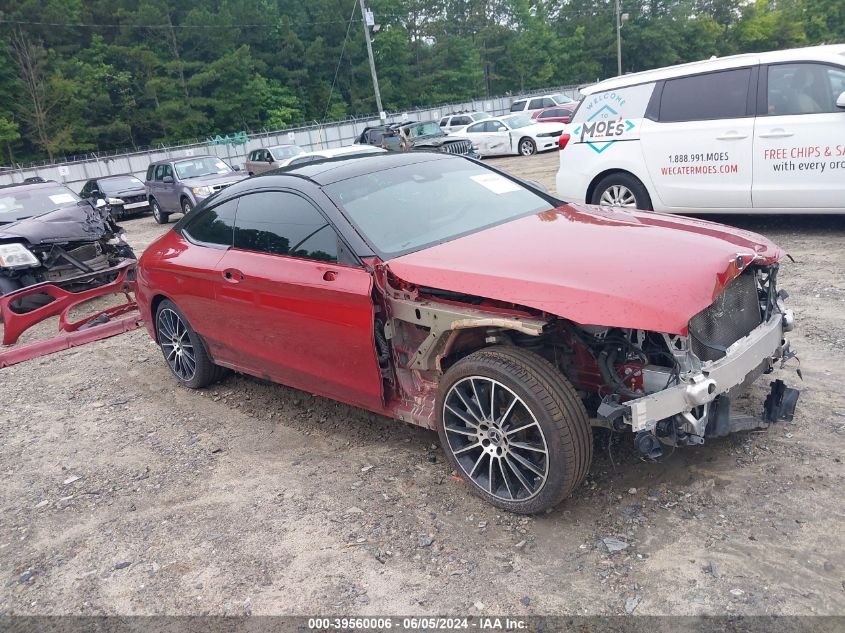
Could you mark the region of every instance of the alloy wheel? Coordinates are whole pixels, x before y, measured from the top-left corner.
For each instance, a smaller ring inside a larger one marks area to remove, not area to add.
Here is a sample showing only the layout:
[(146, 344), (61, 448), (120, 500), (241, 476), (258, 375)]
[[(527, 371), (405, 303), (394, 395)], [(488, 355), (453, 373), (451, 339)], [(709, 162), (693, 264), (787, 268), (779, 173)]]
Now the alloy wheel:
[(520, 152), (523, 156), (527, 156), (535, 154), (535, 147), (533, 142), (529, 139), (525, 139), (519, 144)]
[(182, 204), (182, 208), (183, 214), (187, 215), (192, 209), (192, 205), (191, 204), (188, 200), (184, 200)]
[(193, 343), (189, 335), (187, 326), (175, 311), (165, 308), (160, 311), (157, 318), (157, 328), (160, 345), (164, 353), (166, 361), (175, 375), (181, 380), (186, 382), (192, 379), (196, 371), (197, 362)]
[(466, 476), (488, 494), (505, 501), (522, 501), (532, 498), (540, 492), (548, 478), (549, 464), (548, 446), (542, 430), (536, 418), (522, 399), (502, 383), (484, 376), (470, 376), (455, 383), (446, 394), (442, 419), (450, 450)]
[(609, 187), (602, 193), (600, 200), (600, 206), (606, 206), (636, 208), (637, 204), (636, 198), (633, 192), (625, 186), (616, 184)]
[(158, 203), (154, 200), (152, 203), (152, 209), (153, 215), (155, 219), (158, 223), (161, 223), (161, 210)]

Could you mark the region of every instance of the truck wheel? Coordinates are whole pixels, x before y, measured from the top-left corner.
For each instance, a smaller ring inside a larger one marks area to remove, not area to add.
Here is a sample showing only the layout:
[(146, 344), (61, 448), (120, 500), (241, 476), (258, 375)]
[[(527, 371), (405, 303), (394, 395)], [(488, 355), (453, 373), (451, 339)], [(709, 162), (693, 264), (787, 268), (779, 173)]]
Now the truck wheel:
[(520, 155), (527, 156), (532, 155), (536, 153), (536, 144), (532, 139), (525, 137), (520, 140), (518, 146)]
[(471, 491), (497, 507), (516, 513), (530, 514), (542, 512), (554, 507), (574, 490), (586, 477), (592, 458), (592, 435), (586, 411), (572, 386), (561, 373), (542, 357), (517, 347), (492, 347), (480, 350), (459, 361), (447, 371), (439, 385), (436, 407), (440, 440), (450, 464), (470, 486)]
[(159, 224), (165, 224), (169, 223), (170, 214), (163, 212), (157, 200), (152, 199), (150, 204), (155, 221)]
[(164, 300), (157, 307), (155, 319), (156, 338), (172, 374), (185, 386), (194, 389), (202, 388), (220, 380), (226, 373), (225, 369), (213, 363), (207, 352), (204, 344), (199, 336), (191, 327), (185, 317), (172, 301)]
[(186, 198), (182, 198), (181, 203), (181, 208), (183, 215), (187, 215), (194, 207), (190, 200)]
[(602, 178), (594, 190), (592, 195), (591, 204), (609, 207), (619, 207), (652, 210), (652, 204), (647, 191), (642, 183), (635, 177), (630, 174), (622, 172), (617, 172)]

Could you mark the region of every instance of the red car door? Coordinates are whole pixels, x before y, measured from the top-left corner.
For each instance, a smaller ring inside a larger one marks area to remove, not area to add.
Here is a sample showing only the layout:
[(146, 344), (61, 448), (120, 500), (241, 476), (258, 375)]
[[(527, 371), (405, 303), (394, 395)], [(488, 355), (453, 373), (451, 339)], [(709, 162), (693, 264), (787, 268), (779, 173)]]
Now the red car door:
[(382, 383), (375, 350), (371, 275), (363, 267), (337, 263), (338, 255), (345, 250), (335, 230), (311, 202), (295, 193), (276, 191), (249, 194), (239, 199), (234, 232), (234, 247), (227, 251), (216, 267), (221, 279), (217, 287), (217, 309), (221, 320), (226, 322), (227, 361), (245, 372), (374, 410), (382, 410)]

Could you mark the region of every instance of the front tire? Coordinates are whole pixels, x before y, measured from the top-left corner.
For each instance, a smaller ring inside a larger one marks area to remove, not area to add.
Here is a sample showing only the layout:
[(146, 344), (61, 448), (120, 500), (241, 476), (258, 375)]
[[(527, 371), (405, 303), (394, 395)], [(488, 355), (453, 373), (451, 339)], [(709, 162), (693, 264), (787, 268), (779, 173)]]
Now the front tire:
[(170, 214), (165, 212), (161, 209), (160, 205), (156, 199), (151, 199), (150, 206), (156, 223), (161, 224), (165, 224), (169, 223)]
[(532, 139), (525, 137), (520, 140), (518, 146), (520, 154), (524, 156), (529, 156), (535, 154), (537, 150), (536, 144)]
[(198, 334), (193, 330), (182, 312), (170, 300), (163, 300), (157, 307), (155, 318), (156, 338), (172, 374), (185, 386), (192, 389), (202, 388), (220, 380), (226, 373), (225, 369), (214, 364), (207, 352), (204, 343)]
[(194, 206), (188, 198), (183, 198), (181, 202), (181, 208), (183, 215), (187, 215), (192, 209), (193, 211)]
[(575, 391), (563, 375), (542, 357), (517, 347), (491, 347), (476, 352), (459, 361), (447, 371), (440, 383), (437, 400), (438, 428), (441, 443), (451, 465), (466, 481), (472, 492), (495, 506), (516, 513), (531, 514), (553, 509), (585, 479), (592, 459), (592, 435), (586, 411)]
[(591, 200), (591, 204), (608, 207), (617, 207), (648, 210), (653, 209), (649, 194), (643, 184), (633, 175), (623, 172), (617, 172), (609, 175), (601, 179), (594, 190)]

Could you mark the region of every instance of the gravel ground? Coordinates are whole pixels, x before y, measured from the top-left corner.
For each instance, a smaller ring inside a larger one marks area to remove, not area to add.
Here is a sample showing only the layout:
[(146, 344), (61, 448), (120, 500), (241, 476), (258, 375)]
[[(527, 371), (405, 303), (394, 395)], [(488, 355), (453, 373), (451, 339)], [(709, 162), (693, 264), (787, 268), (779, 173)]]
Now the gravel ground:
[[(722, 219), (765, 234), (787, 248), (797, 261), (783, 264), (779, 285), (789, 291), (799, 324), (790, 337), (802, 361), (803, 385), (791, 370), (778, 374), (803, 390), (795, 422), (678, 450), (658, 464), (643, 463), (631, 452), (629, 436), (602, 443), (585, 484), (554, 512), (533, 519), (505, 514), (478, 500), (451, 476), (435, 434), (321, 398), (248, 377), (232, 376), (213, 388), (194, 392), (175, 386), (157, 349), (142, 330), (3, 370), (0, 379), (5, 406), (0, 421), (0, 614), (625, 614), (845, 614), (845, 544), (842, 459), (845, 440), (845, 318), (845, 219), (810, 217)], [(553, 186), (557, 156), (494, 160), (495, 165)], [(147, 217), (125, 222), (129, 240), (139, 252), (164, 230)], [(761, 404), (768, 380), (753, 387), (748, 406)]]

